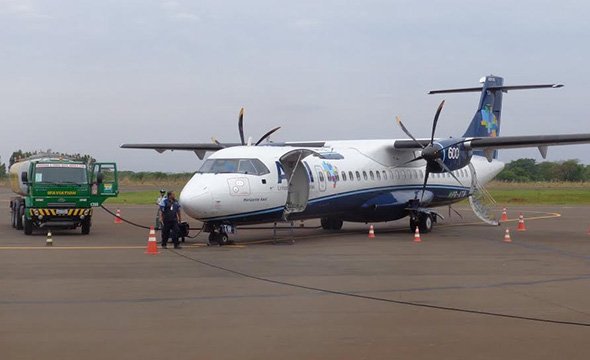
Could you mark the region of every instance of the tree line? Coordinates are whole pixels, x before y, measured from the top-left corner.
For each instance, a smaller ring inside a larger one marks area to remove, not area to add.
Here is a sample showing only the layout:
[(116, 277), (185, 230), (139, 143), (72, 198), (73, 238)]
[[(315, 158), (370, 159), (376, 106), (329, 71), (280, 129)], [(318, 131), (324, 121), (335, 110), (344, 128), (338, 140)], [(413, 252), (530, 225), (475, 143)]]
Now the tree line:
[(590, 165), (585, 165), (574, 159), (570, 160), (553, 162), (547, 161), (538, 163), (533, 159), (525, 158), (512, 161), (507, 164), (502, 172), (496, 176), (496, 180), (511, 182), (581, 182), (590, 181)]

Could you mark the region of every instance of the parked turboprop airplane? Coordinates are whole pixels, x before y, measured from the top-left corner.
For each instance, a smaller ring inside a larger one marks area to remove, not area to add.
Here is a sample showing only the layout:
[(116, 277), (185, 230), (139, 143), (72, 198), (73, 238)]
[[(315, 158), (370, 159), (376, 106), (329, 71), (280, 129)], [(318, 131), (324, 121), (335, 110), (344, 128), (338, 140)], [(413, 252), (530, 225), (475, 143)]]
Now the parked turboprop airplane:
[(502, 77), (492, 76), (482, 78), (480, 87), (431, 91), (430, 94), (469, 92), (482, 92), (475, 116), (461, 138), (435, 138), (436, 126), (444, 101), (440, 105), (434, 117), (431, 136), (427, 139), (416, 139), (398, 118), (397, 122), (410, 139), (363, 140), (263, 143), (277, 128), (270, 131), (254, 144), (244, 142), (243, 123), (243, 111), (240, 111), (238, 126), (241, 140), (240, 144), (223, 144), (216, 140), (210, 144), (122, 144), (122, 148), (154, 149), (159, 152), (170, 150), (193, 150), (201, 160), (208, 151), (216, 151), (204, 163), (185, 186), (180, 195), (181, 206), (188, 215), (205, 223), (205, 231), (210, 233), (209, 240), (224, 244), (236, 225), (319, 218), (324, 229), (339, 230), (345, 222), (379, 222), (395, 220), (408, 216), (412, 232), (417, 227), (423, 232), (430, 232), (440, 214), (432, 209), (469, 198), (474, 212), (483, 220), (492, 224), (498, 224), (488, 213), (481, 199), (486, 193), (482, 186), (492, 180), (503, 168), (504, 164), (496, 159), (499, 148), (537, 147), (544, 158), (550, 145), (590, 143), (590, 134), (515, 136), (499, 136), (503, 93), (513, 90), (562, 87), (558, 84), (504, 86)]

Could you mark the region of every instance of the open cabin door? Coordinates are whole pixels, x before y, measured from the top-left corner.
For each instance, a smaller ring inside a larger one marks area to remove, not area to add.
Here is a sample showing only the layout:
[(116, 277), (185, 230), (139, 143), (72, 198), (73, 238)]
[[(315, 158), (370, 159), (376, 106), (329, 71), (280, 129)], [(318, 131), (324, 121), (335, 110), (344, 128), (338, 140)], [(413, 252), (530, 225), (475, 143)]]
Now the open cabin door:
[(310, 185), (309, 176), (302, 160), (308, 156), (316, 153), (314, 151), (306, 149), (297, 149), (284, 154), (279, 160), (284, 170), (288, 180), (288, 194), (283, 216), (286, 220), (289, 214), (303, 212), (306, 208), (309, 199)]

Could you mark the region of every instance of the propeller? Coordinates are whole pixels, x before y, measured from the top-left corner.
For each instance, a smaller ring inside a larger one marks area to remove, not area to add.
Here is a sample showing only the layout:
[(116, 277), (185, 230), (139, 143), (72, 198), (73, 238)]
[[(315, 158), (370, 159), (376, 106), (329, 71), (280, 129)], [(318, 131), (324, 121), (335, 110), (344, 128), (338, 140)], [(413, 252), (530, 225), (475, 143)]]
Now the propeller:
[[(239, 113), (238, 124), (238, 130), (240, 138), (240, 142), (242, 146), (250, 145), (251, 140), (249, 137), (248, 144), (245, 140), (244, 129), (243, 125), (244, 113), (244, 109), (242, 106)], [(256, 142), (254, 146), (260, 145), (263, 141), (267, 139), (275, 132), (281, 128), (277, 127), (272, 129), (266, 133)], [(214, 143), (223, 147), (226, 147), (221, 143), (216, 138), (212, 137), (211, 140)]]
[(443, 147), (434, 144), (434, 138), (439, 117), (446, 101), (444, 99), (438, 107), (434, 116), (432, 127), (431, 137), (429, 143), (425, 146), (417, 140), (403, 124), (399, 117), (396, 117), (396, 121), (404, 133), (410, 137), (422, 150), (420, 156), (406, 162), (402, 166), (416, 161), (423, 160), (427, 163), (420, 201), (422, 202), (430, 174), (434, 168), (439, 168), (450, 174), (458, 183), (462, 185), (461, 181), (457, 178), (443, 161), (442, 156), (448, 147), (456, 145), (466, 141), (462, 140), (449, 146)]
[(244, 137), (243, 125), (243, 121), (244, 109), (242, 106), (239, 113), (238, 127), (241, 143), (242, 145), (246, 145)]

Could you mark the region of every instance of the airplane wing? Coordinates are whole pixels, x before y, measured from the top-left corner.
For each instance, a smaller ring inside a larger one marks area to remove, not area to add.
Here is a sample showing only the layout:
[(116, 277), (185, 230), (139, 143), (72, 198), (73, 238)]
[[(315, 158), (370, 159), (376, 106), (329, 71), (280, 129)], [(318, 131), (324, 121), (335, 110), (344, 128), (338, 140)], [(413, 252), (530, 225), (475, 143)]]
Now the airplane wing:
[[(214, 152), (229, 147), (242, 146), (242, 143), (143, 143), (145, 144), (138, 143), (133, 144), (124, 144), (120, 145), (120, 148), (133, 149), (151, 149), (157, 151), (158, 153), (162, 153), (168, 150), (173, 151), (177, 150), (184, 151), (192, 151), (202, 160), (207, 152)], [(302, 147), (307, 147), (318, 148), (324, 146), (325, 142), (288, 142), (284, 143), (272, 143), (261, 145), (262, 146), (279, 146)]]
[[(464, 142), (467, 147), (476, 150), (483, 150), (489, 160), (492, 155), (494, 150), (501, 149), (529, 147), (538, 147), (541, 154), (545, 159), (548, 146), (565, 145), (590, 143), (590, 134), (584, 134), (543, 135), (521, 136), (508, 136), (475, 138), (457, 138), (458, 143)], [(419, 144), (425, 146), (429, 144), (429, 139), (418, 139), (418, 143), (412, 140), (395, 140), (394, 148), (399, 149), (420, 149)]]
[(134, 149), (152, 149), (158, 152), (158, 153), (162, 153), (168, 150), (173, 151), (177, 150), (188, 151), (192, 151), (202, 160), (207, 152), (212, 151), (217, 151), (222, 149), (226, 147), (234, 146), (238, 146), (242, 145), (237, 143), (233, 144), (228, 144), (204, 143), (159, 143), (153, 143), (149, 144), (124, 144), (120, 145), (121, 148)]

